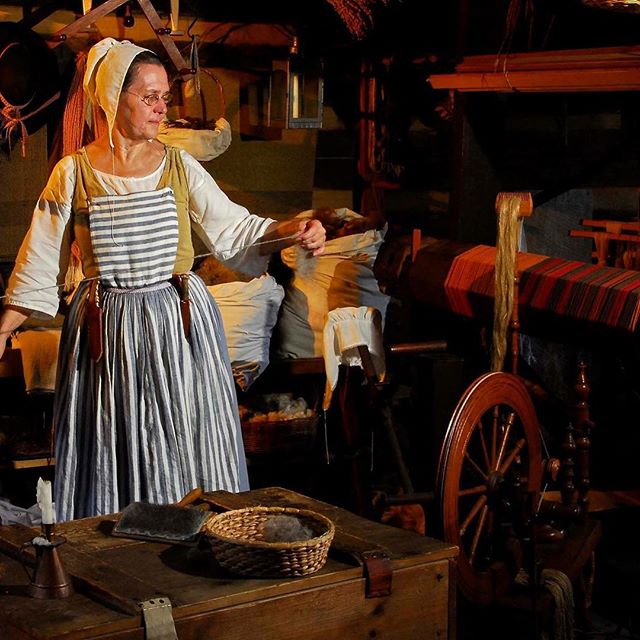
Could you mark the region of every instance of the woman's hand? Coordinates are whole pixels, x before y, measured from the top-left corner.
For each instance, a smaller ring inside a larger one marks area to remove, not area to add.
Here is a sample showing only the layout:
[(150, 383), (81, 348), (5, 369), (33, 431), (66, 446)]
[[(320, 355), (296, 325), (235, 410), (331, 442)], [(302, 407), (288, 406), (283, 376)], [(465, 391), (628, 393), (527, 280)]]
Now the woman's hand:
[(326, 238), (326, 230), (320, 221), (316, 219), (303, 219), (294, 218), (287, 220), (272, 223), (265, 234), (259, 241), (263, 246), (263, 253), (272, 253), (296, 244), (302, 248), (311, 252), (314, 257), (323, 252)]
[(326, 238), (326, 230), (320, 221), (315, 218), (310, 220), (303, 220), (299, 221), (297, 243), (304, 249), (311, 251), (313, 256), (321, 255), (324, 250)]
[(14, 330), (18, 328), (30, 315), (31, 311), (17, 307), (7, 306), (0, 316), (0, 360), (3, 356), (7, 345), (7, 341)]

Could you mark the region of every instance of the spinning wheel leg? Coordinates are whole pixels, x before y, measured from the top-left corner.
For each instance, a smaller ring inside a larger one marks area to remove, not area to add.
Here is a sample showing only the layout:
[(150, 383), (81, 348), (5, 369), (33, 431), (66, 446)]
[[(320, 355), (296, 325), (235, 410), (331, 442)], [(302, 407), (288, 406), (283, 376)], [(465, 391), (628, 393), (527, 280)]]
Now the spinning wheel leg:
[(527, 492), (536, 504), (541, 482), (542, 462), (538, 424), (533, 404), (522, 381), (512, 374), (498, 372), (484, 375), (472, 383), (460, 400), (452, 416), (441, 452), (438, 468), (437, 493), (440, 504), (444, 540), (459, 546), (458, 583), (465, 596), (473, 602), (487, 604), (506, 591), (513, 581), (522, 561), (521, 545), (513, 526), (517, 497), (514, 492)]

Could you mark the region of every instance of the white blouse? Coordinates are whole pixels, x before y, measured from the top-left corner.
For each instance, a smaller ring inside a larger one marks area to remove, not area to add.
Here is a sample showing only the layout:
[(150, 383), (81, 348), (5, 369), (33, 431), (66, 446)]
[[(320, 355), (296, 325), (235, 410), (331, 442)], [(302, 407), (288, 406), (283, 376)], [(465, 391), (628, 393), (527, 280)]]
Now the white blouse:
[[(76, 179), (74, 162), (70, 155), (57, 162), (35, 207), (30, 227), (22, 243), (8, 287), (5, 304), (32, 310), (34, 318), (56, 316), (59, 304), (59, 286), (63, 284), (69, 259), (71, 232), (71, 208)], [(251, 245), (264, 235), (273, 220), (252, 214), (245, 208), (231, 201), (197, 160), (182, 149), (181, 155), (187, 178), (189, 193), (189, 211), (193, 229), (216, 258), (226, 261), (233, 259), (234, 267), (258, 276), (266, 270), (268, 257), (255, 248), (250, 249)], [(120, 195), (156, 189), (164, 167), (164, 161), (153, 173), (142, 177), (121, 177), (93, 170), (107, 192)]]

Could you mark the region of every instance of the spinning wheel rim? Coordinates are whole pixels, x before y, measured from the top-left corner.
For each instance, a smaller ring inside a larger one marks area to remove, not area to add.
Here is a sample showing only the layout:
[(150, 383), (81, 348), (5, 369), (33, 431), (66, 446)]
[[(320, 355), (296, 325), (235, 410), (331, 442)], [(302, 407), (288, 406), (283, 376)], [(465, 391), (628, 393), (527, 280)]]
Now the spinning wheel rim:
[[(542, 460), (538, 422), (531, 398), (520, 378), (509, 373), (495, 372), (481, 376), (472, 383), (462, 396), (451, 418), (440, 454), (437, 483), (443, 537), (445, 541), (458, 546), (459, 552), (457, 560), (458, 584), (463, 594), (471, 601), (483, 604), (490, 603), (510, 586), (520, 563), (519, 544), (508, 550), (511, 562), (498, 558), (482, 570), (475, 567), (473, 555), (478, 546), (487, 517), (492, 519), (491, 500), (499, 484), (516, 460), (525, 459), (526, 490), (533, 493), (537, 502), (542, 476)], [(462, 472), (474, 469), (478, 476), (484, 470), (468, 454), (468, 447), (475, 433), (484, 448), (485, 417), (491, 411), (494, 426), (504, 408), (509, 412), (502, 434), (494, 430), (494, 435), (505, 436), (500, 451), (493, 450), (497, 443), (497, 437), (490, 441), (492, 450), (483, 452), (484, 463), (487, 467), (484, 482), (479, 482), (477, 487), (462, 489)], [(461, 521), (459, 501), (473, 493), (474, 507), (466, 515), (466, 521)], [(471, 541), (472, 553), (462, 538), (477, 519), (477, 528)], [(506, 451), (513, 433), (520, 435), (511, 449)], [(501, 468), (492, 471), (494, 465)]]

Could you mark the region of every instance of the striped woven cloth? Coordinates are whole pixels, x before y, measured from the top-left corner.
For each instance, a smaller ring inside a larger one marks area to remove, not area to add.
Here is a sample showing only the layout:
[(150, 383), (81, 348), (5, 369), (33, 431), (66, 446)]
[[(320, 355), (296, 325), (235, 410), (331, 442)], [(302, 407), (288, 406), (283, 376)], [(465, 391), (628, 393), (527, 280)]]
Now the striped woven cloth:
[[(473, 298), (478, 296), (494, 298), (496, 248), (492, 246), (478, 245), (455, 257), (447, 275), (444, 286), (451, 310), (458, 314), (472, 318), (474, 314)], [(546, 259), (546, 257), (541, 255), (519, 252), (517, 256), (517, 270), (519, 274), (533, 265)]]
[[(632, 333), (636, 331), (640, 317), (640, 272), (524, 253), (519, 253), (517, 266), (520, 277), (519, 296), (520, 307), (551, 311), (555, 314), (621, 329)], [(495, 247), (479, 245), (455, 258), (445, 281), (445, 290), (452, 310), (461, 315), (473, 317), (473, 296), (494, 297), (494, 285)]]

